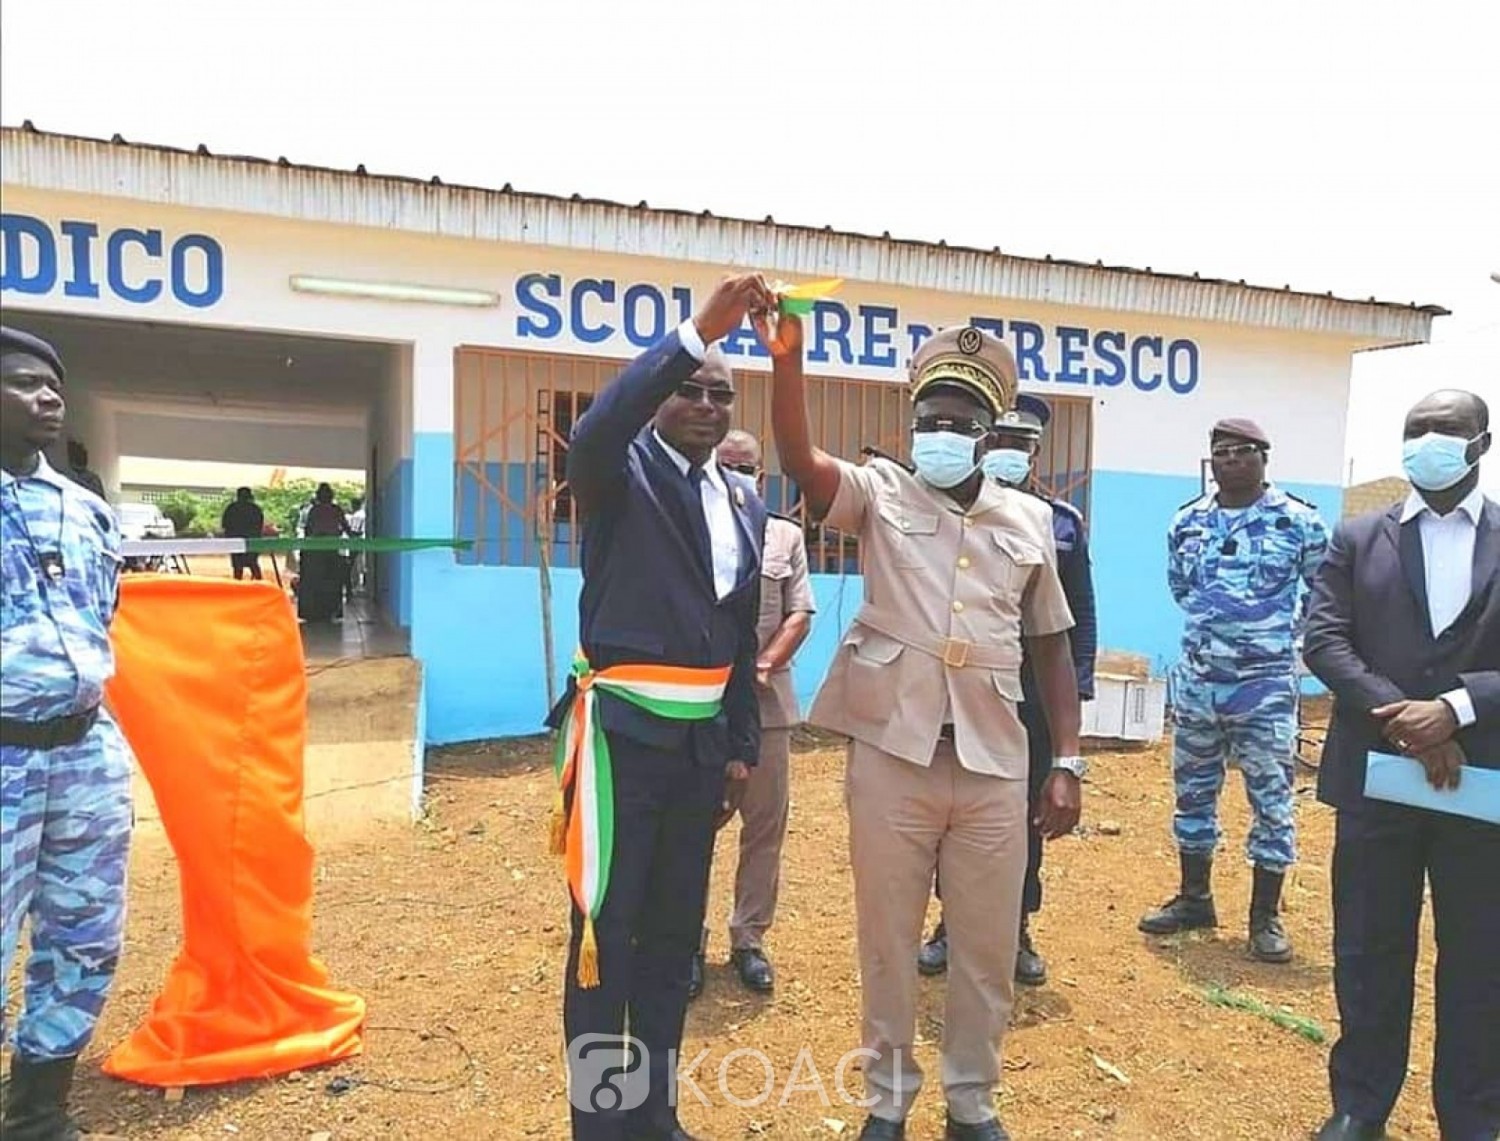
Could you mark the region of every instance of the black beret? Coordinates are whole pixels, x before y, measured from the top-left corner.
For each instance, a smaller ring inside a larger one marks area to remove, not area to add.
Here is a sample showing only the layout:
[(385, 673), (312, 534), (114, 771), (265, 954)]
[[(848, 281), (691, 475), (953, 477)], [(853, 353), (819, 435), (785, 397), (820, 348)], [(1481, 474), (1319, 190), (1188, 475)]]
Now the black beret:
[(64, 376), (64, 370), (60, 356), (49, 343), (34, 335), (11, 327), (0, 325), (0, 356), (16, 353), (24, 353), (35, 357), (49, 364), (55, 371), (60, 380)]

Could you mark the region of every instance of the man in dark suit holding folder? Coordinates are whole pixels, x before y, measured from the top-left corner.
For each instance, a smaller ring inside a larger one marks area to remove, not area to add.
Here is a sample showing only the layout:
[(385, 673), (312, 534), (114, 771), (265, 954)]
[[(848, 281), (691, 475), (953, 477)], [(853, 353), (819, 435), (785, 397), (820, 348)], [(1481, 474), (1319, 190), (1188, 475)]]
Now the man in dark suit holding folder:
[[(1491, 444), (1488, 408), (1476, 394), (1442, 390), (1423, 399), (1407, 414), (1403, 464), (1415, 490), (1404, 504), (1347, 521), (1337, 529), (1315, 584), (1305, 641), (1306, 662), (1337, 699), (1320, 770), (1318, 797), (1338, 810), (1333, 873), (1335, 979), (1342, 1031), (1329, 1062), (1334, 1114), (1318, 1134), (1320, 1141), (1380, 1138), (1406, 1076), (1424, 877), (1431, 883), (1438, 952), (1436, 983), (1437, 1032), (1432, 1077), (1434, 1103), (1444, 1141), (1495, 1141), (1500, 1131), (1500, 826), (1460, 812), (1464, 767), (1500, 769), (1500, 508), (1478, 490), (1478, 463)], [(1414, 807), (1365, 794), (1370, 753), (1399, 753), (1419, 761), (1431, 786), (1454, 798), (1451, 811)]]
[(748, 312), (773, 300), (759, 275), (726, 278), (698, 313), (636, 359), (600, 393), (575, 427), (567, 456), (568, 483), (584, 517), (579, 652), (567, 692), (548, 722), (560, 730), (552, 849), (565, 857), (573, 908), (564, 1011), (574, 1137), (611, 1141), (689, 1141), (676, 1118), (674, 1091), (692, 959), (699, 945), (715, 829), (737, 809), (760, 748), (759, 708), (755, 688), (760, 563), (767, 516), (752, 481), (720, 467), (714, 451), (727, 432), (735, 396), (731, 368), (714, 343), (740, 326)]

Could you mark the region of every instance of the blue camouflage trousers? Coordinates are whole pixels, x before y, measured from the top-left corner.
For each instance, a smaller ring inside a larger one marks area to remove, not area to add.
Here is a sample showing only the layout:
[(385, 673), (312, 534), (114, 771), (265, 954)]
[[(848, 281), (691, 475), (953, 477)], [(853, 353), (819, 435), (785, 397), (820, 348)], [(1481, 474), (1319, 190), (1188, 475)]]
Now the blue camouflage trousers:
[(1173, 768), (1175, 791), (1174, 837), (1182, 853), (1212, 855), (1222, 837), (1217, 806), (1231, 754), (1240, 767), (1253, 817), (1246, 853), (1253, 864), (1281, 872), (1295, 861), (1294, 787), (1294, 747), (1297, 710), (1295, 678), (1288, 676), (1257, 678), (1227, 683), (1208, 681), (1180, 667), (1173, 676), (1174, 737)]
[(114, 722), (103, 710), (82, 742), (49, 750), (0, 746), (0, 906), (3, 910), (3, 959), (0, 970), (0, 1021), (9, 1005), (8, 985), (24, 922), (29, 915), (30, 954), (25, 968), (24, 1005), (14, 1032), (14, 1050), (32, 1060), (79, 1055), (91, 1036), (114, 977), (123, 938), (128, 847), (132, 823), (130, 795), (131, 750)]

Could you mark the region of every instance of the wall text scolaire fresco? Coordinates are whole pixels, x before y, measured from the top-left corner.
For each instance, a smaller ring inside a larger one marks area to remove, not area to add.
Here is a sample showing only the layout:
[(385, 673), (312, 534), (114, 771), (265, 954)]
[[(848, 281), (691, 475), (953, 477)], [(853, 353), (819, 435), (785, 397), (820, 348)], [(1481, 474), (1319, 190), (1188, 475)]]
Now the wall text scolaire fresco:
[[(967, 320), (1007, 341), (1015, 354), (1021, 381), (1112, 388), (1128, 385), (1143, 392), (1192, 393), (1200, 376), (1200, 349), (1193, 339), (1127, 334), (1124, 330), (1064, 324), (1053, 325), (976, 313)], [(640, 350), (654, 343), (694, 311), (694, 293), (689, 286), (675, 285), (665, 290), (650, 282), (626, 283), (603, 277), (583, 277), (570, 282), (558, 273), (533, 272), (516, 281), (514, 333), (519, 340), (553, 341), (564, 337), (588, 346), (622, 342)], [(823, 300), (806, 322), (807, 360), (812, 365), (899, 369), (932, 330), (932, 325), (906, 319), (895, 306)], [(766, 357), (748, 323), (723, 341), (724, 352), (731, 357)]]

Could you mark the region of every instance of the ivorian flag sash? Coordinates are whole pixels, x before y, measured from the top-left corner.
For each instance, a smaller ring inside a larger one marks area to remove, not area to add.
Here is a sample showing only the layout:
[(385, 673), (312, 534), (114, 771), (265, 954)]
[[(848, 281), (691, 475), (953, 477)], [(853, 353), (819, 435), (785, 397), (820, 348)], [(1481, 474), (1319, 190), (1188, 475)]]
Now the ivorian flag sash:
[(557, 737), (554, 765), (558, 785), (550, 841), (552, 853), (565, 856), (566, 876), (572, 898), (585, 919), (578, 964), (578, 983), (587, 989), (599, 985), (597, 944), (593, 927), (608, 891), (613, 851), (614, 825), (613, 773), (607, 738), (596, 714), (597, 691), (604, 691), (661, 718), (684, 721), (708, 720), (719, 714), (731, 667), (702, 668), (649, 664), (621, 664), (595, 672), (580, 651), (572, 667), (577, 692)]

